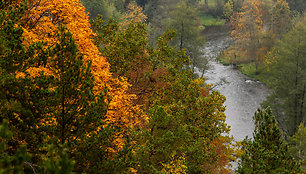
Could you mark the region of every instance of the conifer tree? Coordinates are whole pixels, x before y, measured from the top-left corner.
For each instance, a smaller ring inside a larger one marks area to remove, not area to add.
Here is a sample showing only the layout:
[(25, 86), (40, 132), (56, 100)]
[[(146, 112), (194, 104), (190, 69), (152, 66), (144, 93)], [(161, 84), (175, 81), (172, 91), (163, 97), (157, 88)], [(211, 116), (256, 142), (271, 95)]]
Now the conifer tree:
[(23, 147), (18, 149), (14, 155), (9, 154), (7, 150), (8, 150), (8, 145), (6, 142), (7, 139), (11, 138), (13, 134), (12, 133), (9, 129), (9, 125), (8, 120), (4, 119), (6, 120), (2, 120), (2, 124), (0, 124), (0, 173), (22, 173), (24, 170), (25, 166), (24, 162), (29, 159), (28, 153), (27, 155), (26, 153), (26, 149), (23, 145)]
[(292, 136), (288, 138), (289, 148), (289, 152), (292, 154), (294, 158), (300, 162), (301, 162), (303, 171), (306, 172), (306, 128), (303, 122), (301, 122), (295, 134)]
[[(64, 164), (71, 167), (71, 163), (67, 161), (69, 156), (73, 157), (76, 162), (75, 170), (79, 172), (86, 171), (94, 165), (99, 169), (114, 163), (108, 162), (116, 158), (108, 159), (109, 152), (107, 147), (111, 146), (112, 136), (112, 128), (104, 126), (104, 122), (107, 108), (106, 101), (103, 97), (106, 92), (102, 94), (93, 90), (94, 84), (94, 79), (91, 73), (90, 65), (90, 61), (83, 61), (82, 55), (78, 53), (77, 45), (75, 44), (71, 34), (64, 27), (60, 27), (56, 36), (58, 40), (54, 47), (46, 47), (42, 42), (34, 43), (28, 46), (24, 45), (23, 30), (21, 21), (25, 9), (27, 9), (27, 4), (17, 4), (1, 1), (1, 10), (0, 47), (2, 48), (0, 53), (0, 76), (1, 80), (0, 87), (0, 113), (1, 123), (4, 119), (8, 119), (11, 125), (11, 129), (14, 133), (13, 138), (4, 141), (11, 145), (5, 151), (11, 153), (15, 153), (20, 145), (27, 144), (27, 151), (33, 156), (28, 163), (37, 165), (46, 154), (49, 151), (46, 144), (55, 144), (53, 150), (49, 153), (50, 161), (40, 165), (47, 167), (41, 170), (60, 170), (61, 167), (57, 168), (54, 163), (60, 154), (64, 159), (60, 164)], [(60, 144), (64, 145), (63, 147), (68, 148), (67, 153), (62, 151)], [(34, 71), (38, 69), (42, 69), (46, 71)], [(88, 149), (94, 149), (97, 151), (88, 151)], [(100, 165), (96, 165), (98, 160)]]
[(254, 118), (255, 124), (255, 129), (253, 135), (254, 139), (245, 139), (243, 142), (243, 148), (244, 152), (241, 157), (238, 168), (237, 172), (242, 174), (249, 173), (247, 174), (256, 173), (270, 173), (274, 174), (281, 173), (296, 173), (300, 172), (300, 167), (299, 163), (292, 158), (288, 151), (288, 147), (284, 142), (282, 134), (272, 113), (269, 108), (265, 110), (259, 109), (255, 114)]
[(48, 149), (48, 155), (38, 164), (29, 163), (31, 156), (27, 151), (26, 146), (18, 147), (15, 153), (11, 154), (8, 150), (8, 145), (7, 140), (13, 137), (14, 133), (9, 130), (9, 125), (8, 120), (4, 119), (0, 127), (0, 141), (1, 139), (0, 148), (0, 173), (41, 173), (39, 172), (48, 173), (71, 174), (73, 167), (73, 160), (69, 159), (68, 155), (66, 151), (67, 149), (62, 148), (58, 148), (54, 146), (50, 145)]
[[(16, 137), (10, 141), (14, 149), (23, 141), (28, 142), (28, 147), (32, 148), (39, 144), (42, 140), (43, 135), (39, 132), (44, 132), (37, 126), (43, 117), (44, 108), (46, 107), (46, 103), (42, 100), (44, 95), (48, 95), (48, 91), (35, 87), (34, 79), (27, 77), (27, 68), (44, 64), (46, 60), (48, 51), (42, 49), (42, 43), (35, 43), (27, 47), (24, 46), (22, 37), (23, 31), (22, 26), (23, 24), (19, 22), (24, 13), (25, 9), (27, 8), (27, 4), (23, 3), (17, 5), (12, 1), (0, 1), (1, 15), (0, 21), (1, 25), (0, 32), (1, 42), (0, 47), (2, 48), (0, 54), (0, 77), (1, 81), (0, 86), (0, 113), (1, 123), (4, 118), (8, 119), (12, 126), (13, 132), (16, 132)], [(36, 84), (40, 86), (47, 81), (42, 80)]]
[(280, 126), (288, 135), (292, 136), (296, 132), (297, 128), (301, 122), (305, 123), (306, 103), (306, 85), (305, 81), (306, 77), (306, 58), (305, 60), (306, 52), (306, 18), (304, 17), (286, 34), (285, 34), (281, 40), (277, 42), (275, 46), (272, 50), (266, 57), (267, 61), (266, 61), (268, 69), (268, 79), (267, 81), (274, 91), (268, 99), (269, 104), (276, 115), (279, 122)]

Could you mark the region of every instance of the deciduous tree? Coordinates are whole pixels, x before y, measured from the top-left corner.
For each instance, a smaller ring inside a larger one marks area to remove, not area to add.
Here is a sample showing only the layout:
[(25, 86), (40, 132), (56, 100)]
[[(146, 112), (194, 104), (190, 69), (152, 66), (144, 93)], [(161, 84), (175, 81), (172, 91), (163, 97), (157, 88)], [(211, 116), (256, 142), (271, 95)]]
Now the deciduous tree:
[(237, 56), (240, 60), (237, 60), (237, 62), (255, 62), (257, 69), (261, 61), (261, 52), (260, 54), (261, 48), (261, 36), (264, 31), (264, 26), (262, 18), (262, 7), (261, 1), (257, 0), (245, 0), (241, 12), (237, 13), (232, 17), (231, 22), (233, 29), (232, 36), (235, 40), (236, 38)]
[[(175, 7), (171, 13), (170, 12), (169, 26), (172, 30), (176, 30), (176, 34), (173, 40), (172, 44), (177, 47), (181, 49), (186, 49), (186, 54), (191, 57), (190, 58), (192, 67), (195, 67), (201, 63), (202, 64), (206, 64), (207, 59), (206, 61), (202, 56), (201, 58), (202, 50), (201, 52), (203, 44), (204, 46), (205, 41), (203, 37), (200, 33), (201, 32), (199, 27), (197, 24), (197, 10), (187, 1), (180, 1)], [(205, 66), (204, 66), (200, 68), (205, 68)], [(184, 11), (184, 13), (181, 12)]]
[[(61, 24), (65, 26), (70, 31), (79, 51), (78, 54), (83, 56), (85, 61), (91, 61), (91, 71), (94, 77), (94, 95), (108, 90), (108, 97), (104, 98), (108, 101), (108, 108), (106, 116), (107, 123), (122, 127), (122, 133), (127, 131), (130, 127), (141, 127), (146, 121), (146, 117), (141, 112), (138, 105), (133, 105), (132, 101), (136, 96), (132, 94), (128, 94), (127, 91), (130, 85), (124, 78), (120, 78), (113, 77), (111, 72), (109, 71), (110, 66), (105, 57), (100, 56), (100, 52), (93, 42), (91, 37), (95, 35), (90, 28), (89, 20), (84, 8), (79, 1), (71, 0), (55, 0), (49, 1), (44, 0), (40, 1), (33, 1), (30, 5), (28, 15), (31, 17), (24, 20), (29, 20), (24, 28), (24, 36), (29, 44), (34, 41), (46, 41), (49, 46), (54, 46), (58, 41), (55, 36), (57, 30), (57, 26)], [(123, 142), (119, 138), (116, 144), (119, 148), (123, 146)], [(42, 69), (36, 69), (36, 72), (40, 72)]]
[(287, 33), (290, 27), (290, 11), (288, 3), (287, 4), (286, 0), (277, 0), (277, 1), (274, 5), (272, 11), (272, 30), (274, 34), (275, 34), (277, 38), (280, 38), (283, 34)]
[(230, 0), (224, 5), (223, 10), (223, 15), (227, 21), (229, 21), (234, 12), (233, 6), (234, 8), (232, 0)]

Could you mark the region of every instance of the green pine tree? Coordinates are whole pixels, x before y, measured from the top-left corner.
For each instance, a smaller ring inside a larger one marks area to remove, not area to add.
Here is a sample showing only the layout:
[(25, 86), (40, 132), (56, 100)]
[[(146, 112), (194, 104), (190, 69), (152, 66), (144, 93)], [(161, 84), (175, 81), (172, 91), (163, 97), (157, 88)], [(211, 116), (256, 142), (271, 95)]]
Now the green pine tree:
[(0, 173), (23, 173), (25, 166), (26, 168), (25, 162), (29, 159), (29, 155), (26, 153), (26, 149), (25, 146), (24, 146), (20, 148), (12, 155), (8, 152), (8, 145), (6, 142), (7, 139), (11, 138), (13, 134), (12, 133), (9, 129), (9, 125), (8, 120), (5, 119), (0, 126)]
[[(10, 123), (10, 129), (14, 134), (13, 138), (3, 140), (11, 147), (5, 150), (8, 154), (17, 154), (19, 147), (25, 143), (27, 144), (27, 152), (31, 153), (32, 158), (24, 162), (35, 165), (47, 166), (41, 169), (47, 171), (56, 170), (60, 168), (57, 164), (69, 166), (67, 169), (71, 169), (72, 162), (66, 159), (70, 156), (75, 160), (75, 170), (79, 172), (87, 171), (95, 165), (101, 172), (101, 168), (113, 168), (116, 162), (115, 157), (110, 155), (107, 147), (111, 146), (113, 132), (113, 128), (104, 126), (103, 120), (107, 107), (103, 96), (106, 94), (97, 94), (93, 91), (94, 79), (90, 70), (90, 62), (84, 62), (82, 56), (78, 54), (77, 47), (72, 38), (72, 35), (62, 27), (59, 28), (58, 37), (59, 43), (52, 48), (48, 48), (44, 47), (44, 43), (35, 43), (26, 48), (23, 44), (23, 33), (21, 19), (24, 13), (27, 8), (27, 4), (22, 3), (16, 6), (13, 1), (0, 1), (0, 93), (0, 123), (6, 118)], [(47, 66), (48, 61), (48, 67), (52, 72), (51, 76), (42, 71), (39, 76), (32, 77), (27, 70), (32, 67), (36, 67)], [(42, 157), (49, 153), (49, 162), (39, 164)], [(63, 161), (58, 161), (52, 164), (52, 158), (57, 159), (63, 158)], [(54, 144), (54, 149), (48, 150), (48, 144)], [(68, 151), (64, 152), (60, 146), (62, 144)], [(57, 165), (57, 169), (52, 167)], [(25, 75), (20, 76), (21, 72)]]
[(237, 172), (243, 174), (259, 173), (263, 174), (267, 173), (271, 174), (290, 173), (296, 173), (300, 172), (300, 167), (299, 163), (292, 158), (288, 151), (288, 148), (284, 142), (281, 132), (277, 125), (277, 123), (269, 108), (265, 110), (259, 109), (255, 114), (254, 118), (255, 124), (255, 129), (253, 135), (253, 140), (246, 138), (243, 142), (243, 148), (244, 152), (241, 157), (238, 168)]
[(40, 164), (34, 164), (29, 162), (31, 157), (31, 156), (27, 151), (26, 146), (19, 147), (14, 154), (9, 153), (8, 148), (9, 148), (6, 140), (13, 137), (13, 133), (9, 129), (9, 125), (8, 120), (4, 119), (2, 124), (0, 126), (0, 141), (1, 139), (0, 148), (0, 173), (6, 174), (15, 173), (38, 173), (42, 172), (48, 174), (56, 174), (54, 173), (63, 174), (71, 174), (73, 167), (73, 161), (69, 158), (67, 153), (65, 149), (56, 147), (51, 145), (48, 149), (48, 154)]
[[(42, 130), (35, 125), (43, 118), (43, 114), (46, 103), (44, 103), (43, 96), (48, 95), (48, 91), (35, 87), (34, 79), (29, 78), (27, 75), (23, 78), (17, 78), (18, 73), (25, 73), (27, 68), (45, 64), (48, 53), (48, 50), (44, 50), (42, 47), (43, 43), (35, 43), (26, 48), (24, 47), (22, 34), (23, 34), (22, 26), (23, 24), (19, 22), (27, 7), (27, 4), (23, 3), (13, 7), (14, 3), (13, 1), (0, 1), (0, 21), (1, 25), (0, 32), (0, 81), (0, 123), (4, 118), (8, 119), (12, 127), (12, 131), (16, 133), (15, 139), (10, 139), (13, 149), (17, 149), (21, 141), (26, 141), (31, 150), (35, 145), (38, 149), (38, 146), (42, 140)], [(39, 81), (38, 85), (48, 82), (44, 81)], [(39, 57), (35, 57), (36, 54), (40, 55)], [(31, 94), (27, 92), (31, 90)]]
[(301, 162), (302, 166), (302, 168), (306, 173), (306, 128), (303, 122), (299, 125), (297, 132), (296, 130), (296, 132), (293, 136), (288, 138), (289, 147), (289, 151), (293, 156), (294, 158), (300, 162)]
[(282, 39), (278, 41), (272, 51), (267, 55), (267, 59), (269, 71), (267, 73), (267, 78), (266, 82), (270, 85), (274, 92), (268, 98), (267, 105), (270, 105), (273, 111), (276, 115), (282, 129), (290, 136), (292, 136), (301, 122), (305, 123), (306, 103), (306, 85), (305, 81), (306, 77), (306, 58), (305, 60), (306, 52), (306, 18), (302, 18), (288, 33), (284, 35)]

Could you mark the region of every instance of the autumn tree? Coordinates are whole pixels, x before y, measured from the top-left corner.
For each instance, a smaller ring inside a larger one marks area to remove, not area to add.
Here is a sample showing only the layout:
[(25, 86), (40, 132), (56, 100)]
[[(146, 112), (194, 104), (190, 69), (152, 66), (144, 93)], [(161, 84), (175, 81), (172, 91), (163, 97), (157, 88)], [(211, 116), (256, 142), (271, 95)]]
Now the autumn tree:
[[(82, 172), (113, 170), (114, 166), (120, 164), (118, 171), (126, 170), (127, 157), (130, 150), (124, 147), (127, 143), (122, 135), (127, 135), (128, 129), (133, 126), (140, 127), (143, 122), (139, 122), (135, 119), (128, 119), (134, 116), (140, 118), (138, 106), (132, 105), (131, 99), (135, 96), (125, 93), (129, 85), (124, 79), (113, 78), (109, 70), (109, 65), (104, 58), (100, 56), (98, 50), (91, 40), (92, 31), (88, 28), (89, 23), (83, 7), (75, 1), (34, 1), (26, 6), (13, 2), (0, 6), (4, 8), (1, 19), (1, 47), (6, 49), (1, 51), (1, 108), (1, 118), (8, 118), (13, 125), (13, 130), (17, 134), (14, 139), (10, 141), (14, 144), (10, 150), (14, 151), (19, 144), (27, 143), (29, 152), (33, 152), (33, 162), (39, 161), (46, 152), (45, 143), (52, 143), (58, 146), (63, 142), (69, 149), (69, 153), (76, 161), (75, 171)], [(67, 30), (71, 29), (71, 34), (65, 30), (57, 31), (60, 25), (64, 25)], [(11, 12), (15, 8), (24, 12), (17, 15)], [(125, 154), (122, 158), (115, 155), (119, 151)], [(70, 11), (75, 18), (65, 18)], [(112, 136), (114, 129), (118, 130), (115, 136)], [(76, 33), (76, 30), (83, 28), (82, 32)], [(136, 124), (130, 125), (131, 121), (136, 121)], [(70, 22), (75, 19), (78, 23)], [(123, 105), (129, 106), (126, 110)], [(39, 41), (45, 41), (42, 45)]]
[(300, 167), (299, 163), (292, 158), (288, 151), (288, 147), (284, 142), (280, 129), (278, 128), (276, 120), (272, 113), (270, 109), (262, 110), (259, 109), (255, 114), (254, 118), (255, 124), (255, 129), (253, 135), (254, 139), (245, 139), (243, 143), (243, 148), (244, 152), (239, 163), (237, 172), (240, 173), (296, 173), (300, 172)]
[[(90, 166), (90, 152), (85, 152), (86, 149), (91, 147), (92, 137), (99, 139), (99, 134), (106, 133), (111, 136), (111, 131), (104, 131), (103, 123), (107, 108), (104, 99), (101, 95), (95, 95), (93, 90), (94, 84), (94, 80), (90, 70), (90, 62), (83, 62), (82, 56), (77, 54), (77, 47), (70, 33), (61, 28), (57, 35), (59, 42), (52, 48), (43, 49), (43, 44), (39, 43), (35, 43), (27, 47), (23, 45), (24, 39), (22, 38), (23, 30), (20, 23), (16, 23), (24, 16), (18, 14), (22, 14), (27, 6), (21, 3), (20, 6), (14, 7), (1, 6), (6, 18), (0, 31), (1, 33), (5, 33), (1, 47), (5, 49), (1, 54), (1, 104), (3, 104), (0, 109), (1, 121), (5, 118), (9, 120), (12, 125), (12, 129), (15, 134), (14, 138), (7, 140), (10, 145), (7, 151), (13, 153), (17, 150), (20, 145), (27, 144), (27, 150), (34, 157), (29, 161), (25, 161), (36, 166), (46, 154), (47, 148), (46, 144), (55, 144), (54, 150), (59, 150), (59, 144), (65, 144), (65, 148), (68, 148), (71, 156), (77, 161), (76, 167), (79, 168), (83, 164), (80, 160), (88, 162), (85, 164)], [(106, 147), (102, 146), (105, 141), (101, 141), (94, 144), (100, 146), (100, 151), (106, 151)], [(35, 73), (36, 68), (43, 68), (50, 71)], [(108, 141), (107, 147), (111, 147), (110, 142), (110, 136), (106, 136)], [(52, 157), (55, 157), (58, 153), (52, 152)], [(47, 170), (55, 170), (51, 165)], [(53, 165), (54, 160), (47, 163)], [(6, 14), (6, 8), (11, 10)], [(48, 60), (48, 70), (46, 65)], [(69, 156), (66, 154), (65, 158)]]
[(261, 45), (262, 43), (260, 38), (264, 30), (264, 26), (262, 18), (262, 12), (261, 1), (257, 0), (245, 0), (241, 12), (234, 14), (231, 20), (232, 24), (233, 30), (231, 34), (234, 39), (236, 39), (237, 54), (238, 58), (237, 62), (255, 62), (257, 70), (261, 60)]
[(229, 21), (234, 12), (233, 9), (234, 11), (233, 7), (233, 3), (232, 0), (230, 0), (224, 5), (223, 10), (223, 15), (226, 20), (227, 18), (227, 21)]
[(290, 11), (288, 3), (284, 0), (278, 0), (274, 5), (272, 11), (272, 30), (275, 35), (279, 38), (289, 30), (290, 25)]
[(132, 23), (144, 23), (146, 21), (147, 17), (142, 11), (142, 8), (140, 7), (135, 3), (132, 3), (132, 2), (128, 4), (126, 8), (126, 12), (125, 12), (120, 20), (119, 26), (123, 29), (124, 29), (129, 25)]
[[(45, 127), (47, 127), (46, 134), (50, 137), (46, 140), (48, 144), (65, 144), (68, 148), (73, 159), (76, 160), (76, 171), (89, 171), (92, 166), (96, 166), (96, 171), (99, 171), (99, 167), (103, 166), (105, 161), (100, 161), (101, 165), (97, 165), (91, 158), (95, 153), (103, 154), (107, 154), (107, 148), (111, 147), (110, 142), (104, 140), (99, 142), (93, 140), (93, 137), (98, 139), (104, 134), (109, 134), (109, 136), (103, 137), (111, 141), (112, 137), (112, 131), (107, 128), (106, 129), (105, 118), (108, 103), (105, 103), (105, 99), (106, 93), (94, 94), (94, 78), (90, 70), (91, 63), (88, 61), (83, 63), (83, 56), (77, 54), (77, 45), (75, 44), (71, 34), (61, 27), (57, 35), (59, 42), (51, 51), (51, 57), (48, 64), (51, 70), (51, 77), (46, 77), (42, 72), (39, 78), (51, 78), (51, 82), (48, 87), (51, 91), (45, 100), (51, 104), (48, 107), (50, 108), (46, 118), (42, 120), (46, 123)], [(88, 152), (85, 150), (92, 147), (92, 142), (96, 146), (100, 147), (99, 151), (92, 151)], [(96, 161), (101, 158), (95, 158)]]
[[(129, 128), (136, 127), (141, 127), (146, 122), (146, 116), (142, 114), (142, 111), (140, 110), (138, 105), (133, 105), (132, 100), (137, 97), (133, 94), (128, 94), (127, 91), (130, 85), (124, 78), (117, 78), (112, 76), (112, 74), (109, 70), (110, 66), (105, 57), (100, 56), (100, 53), (97, 46), (94, 45), (92, 38), (95, 35), (90, 28), (90, 24), (84, 7), (78, 1), (70, 0), (69, 1), (63, 0), (43, 1), (36, 1), (31, 4), (32, 8), (31, 7), (27, 14), (31, 17), (24, 28), (24, 37), (27, 39), (25, 44), (29, 44), (35, 40), (42, 41), (46, 41), (48, 46), (54, 46), (57, 41), (56, 36), (57, 26), (60, 24), (64, 25), (71, 33), (79, 51), (78, 54), (83, 55), (85, 63), (87, 61), (91, 61), (91, 69), (94, 79), (94, 94), (98, 94), (108, 89), (108, 96), (105, 98), (108, 102), (108, 107), (106, 115), (106, 122), (115, 126), (121, 127), (121, 133), (126, 134)], [(118, 138), (114, 143), (114, 152), (124, 146), (124, 140), (121, 141), (123, 135), (118, 134)], [(36, 69), (39, 72), (43, 69)]]
[[(22, 23), (19, 22), (28, 6), (24, 3), (16, 5), (14, 1), (1, 1), (1, 26), (0, 31), (1, 35), (1, 39), (0, 69), (1, 83), (0, 87), (1, 91), (0, 96), (1, 96), (0, 101), (1, 105), (0, 110), (1, 122), (5, 117), (14, 127), (11, 129), (17, 134), (14, 139), (10, 139), (13, 149), (9, 149), (13, 151), (16, 147), (24, 142), (27, 142), (31, 152), (37, 145), (41, 143), (43, 136), (40, 132), (43, 132), (42, 128), (38, 126), (40, 121), (44, 118), (43, 112), (45, 112), (43, 108), (48, 105), (42, 100), (47, 92), (37, 87), (38, 84), (44, 84), (48, 82), (42, 80), (35, 84), (34, 79), (18, 75), (21, 73), (26, 74), (28, 68), (41, 64), (44, 65), (47, 59), (48, 51), (42, 50), (42, 43), (35, 43), (27, 47), (24, 46), (22, 36), (23, 34)], [(34, 55), (41, 55), (38, 57)]]
[(268, 81), (274, 91), (274, 93), (269, 97), (268, 102), (277, 116), (277, 118), (280, 122), (280, 126), (290, 135), (293, 135), (296, 129), (301, 122), (305, 122), (305, 93), (306, 89), (305, 80), (305, 52), (306, 45), (305, 38), (305, 19), (302, 19), (302, 21), (298, 22), (295, 27), (278, 42), (273, 50), (269, 54), (267, 57), (267, 66), (269, 69), (268, 74), (269, 76)]
[[(209, 87), (201, 88), (203, 84), (203, 80), (194, 80), (191, 71), (187, 70), (190, 61), (184, 50), (175, 47), (171, 47), (169, 43), (174, 36), (174, 32), (169, 31), (163, 34), (156, 42), (156, 48), (149, 46), (146, 32), (144, 24), (130, 24), (125, 30), (121, 30), (114, 21), (105, 22), (101, 21), (96, 21), (92, 24), (98, 34), (96, 42), (101, 48), (101, 53), (109, 59), (113, 68), (111, 68), (114, 74), (127, 77), (130, 83), (132, 83), (131, 92), (138, 94), (138, 99), (134, 101), (141, 104), (149, 117), (148, 124), (138, 132), (132, 135), (137, 142), (135, 146), (135, 170), (138, 172), (179, 171), (203, 171), (208, 170), (212, 172), (217, 171), (227, 171), (223, 166), (227, 165), (231, 156), (232, 149), (226, 145), (230, 140), (218, 133), (228, 131), (227, 127), (224, 123), (223, 103), (224, 98), (216, 92), (208, 96), (209, 91)], [(214, 164), (207, 162), (214, 158), (218, 158)], [(204, 107), (209, 111), (202, 113)], [(120, 64), (115, 62), (125, 60)], [(219, 129), (210, 124), (216, 124)], [(175, 163), (179, 165), (174, 167)]]
[[(1, 26), (0, 30), (2, 43), (0, 43), (2, 50), (0, 54), (1, 61), (1, 86), (0, 101), (2, 105), (0, 109), (1, 121), (0, 129), (1, 149), (1, 173), (25, 173), (41, 171), (49, 172), (54, 171), (60, 171), (63, 173), (71, 173), (73, 164), (72, 160), (68, 159), (68, 154), (61, 148), (54, 147), (59, 153), (54, 154), (55, 158), (50, 161), (49, 166), (42, 164), (50, 159), (47, 157), (38, 163), (37, 156), (42, 156), (40, 148), (47, 147), (43, 142), (45, 129), (39, 126), (40, 121), (45, 118), (47, 110), (47, 105), (43, 99), (49, 92), (43, 89), (42, 84), (49, 84), (43, 78), (37, 79), (28, 78), (27, 68), (36, 66), (40, 64), (45, 64), (48, 52), (42, 49), (42, 43), (37, 43), (33, 44), (28, 47), (24, 47), (22, 36), (23, 32), (21, 20), (27, 7), (27, 3), (21, 3), (17, 5), (12, 1), (0, 1), (1, 13)], [(62, 169), (65, 168), (66, 172)], [(9, 127), (9, 121), (11, 126)]]

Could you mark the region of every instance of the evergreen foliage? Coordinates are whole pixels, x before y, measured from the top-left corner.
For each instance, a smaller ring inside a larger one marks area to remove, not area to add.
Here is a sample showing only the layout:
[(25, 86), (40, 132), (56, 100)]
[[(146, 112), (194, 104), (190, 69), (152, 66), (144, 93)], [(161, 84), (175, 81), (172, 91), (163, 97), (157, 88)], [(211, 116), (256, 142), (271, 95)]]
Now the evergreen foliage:
[[(194, 79), (190, 66), (195, 67), (200, 62), (205, 62), (200, 56), (204, 42), (197, 13), (199, 0), (147, 0), (143, 1), (119, 0), (82, 0), (83, 4), (95, 19), (91, 24), (97, 35), (91, 31), (85, 9), (77, 0), (32, 0), (28, 1), (0, 0), (0, 168), (0, 173), (191, 173), (229, 173), (230, 160), (235, 160), (232, 139), (228, 136), (229, 128), (225, 121), (225, 98), (205, 83), (204, 79)], [(238, 173), (279, 173), (300, 172), (299, 165), (289, 154), (271, 111), (260, 110), (255, 115), (255, 125), (254, 140), (246, 139), (243, 143), (244, 152), (238, 169)], [(304, 22), (282, 40), (271, 55), (285, 61), (290, 69), (295, 66), (295, 82), (292, 90), (283, 89), (287, 86), (275, 88), (276, 94), (285, 91), (288, 99), (280, 94), (281, 103), (289, 107), (293, 100), (295, 109), (285, 111), (294, 113), (296, 120), (295, 124), (303, 122), (305, 89), (304, 78), (304, 47), (303, 36), (305, 27)], [(264, 28), (260, 1), (248, 1), (252, 6), (244, 5), (237, 24), (236, 37), (245, 41), (240, 44), (250, 46), (249, 54), (257, 61), (262, 58), (262, 52), (257, 52), (257, 48), (266, 49), (259, 44), (265, 42), (261, 34)], [(288, 5), (283, 1), (279, 0), (274, 9), (274, 26), (282, 26), (288, 18)], [(302, 143), (304, 128), (300, 128), (290, 140), (300, 152), (294, 156), (303, 162)], [(228, 18), (242, 5), (241, 0), (227, 1), (224, 7), (224, 16)], [(219, 16), (225, 1), (217, 0), (210, 12)], [(275, 72), (284, 65), (271, 58), (271, 71)], [(144, 24), (147, 18), (136, 4), (145, 8), (150, 24)], [(287, 28), (273, 28), (280, 35), (287, 32)], [(97, 14), (102, 14), (105, 19), (116, 18), (105, 23)], [(150, 46), (149, 37), (154, 38), (154, 46)], [(288, 85), (284, 78), (276, 83)], [(147, 25), (149, 27), (154, 36), (147, 34)], [(299, 42), (291, 42), (289, 37), (296, 38)], [(166, 30), (167, 26), (177, 31)]]
[(289, 147), (289, 151), (297, 161), (301, 162), (303, 171), (306, 172), (306, 128), (304, 124), (305, 123), (300, 123), (300, 124), (295, 134), (292, 136), (288, 138)]
[(9, 125), (8, 120), (5, 119), (0, 126), (0, 138), (1, 142), (0, 147), (0, 173), (6, 174), (7, 173), (46, 173), (71, 174), (73, 169), (73, 160), (69, 159), (68, 155), (66, 151), (63, 147), (57, 147), (50, 145), (47, 151), (47, 154), (44, 159), (37, 164), (30, 163), (31, 158), (31, 154), (28, 153), (25, 145), (17, 148), (15, 154), (8, 153), (9, 145), (5, 142), (12, 137), (14, 133), (9, 130)]
[(305, 60), (306, 52), (306, 44), (305, 40), (306, 32), (305, 17), (302, 21), (298, 22), (294, 28), (284, 36), (282, 40), (277, 43), (272, 51), (268, 54), (267, 59), (267, 65), (268, 69), (267, 76), (269, 80), (267, 81), (274, 91), (274, 93), (268, 98), (268, 102), (271, 107), (276, 114), (277, 118), (280, 122), (280, 126), (285, 130), (288, 135), (293, 135), (296, 130), (298, 126), (301, 122), (305, 122), (306, 104), (306, 94), (305, 96), (306, 88), (305, 80), (306, 76), (306, 70), (305, 72), (306, 63), (306, 58)]
[(254, 118), (255, 124), (255, 129), (253, 135), (254, 140), (248, 139), (243, 140), (243, 148), (244, 152), (241, 157), (238, 168), (237, 172), (242, 174), (247, 173), (271, 173), (275, 174), (280, 173), (297, 173), (301, 171), (299, 163), (295, 161), (289, 153), (288, 148), (283, 139), (283, 135), (277, 125), (275, 118), (272, 114), (271, 109), (267, 108), (269, 109), (263, 110), (259, 109), (255, 114)]
[(91, 19), (95, 19), (98, 15), (102, 15), (104, 18), (108, 19), (112, 18), (117, 20), (120, 19), (121, 13), (122, 13), (124, 9), (123, 2), (124, 4), (124, 0), (81, 0), (81, 2), (86, 8), (86, 9), (89, 13), (89, 15)]
[[(3, 143), (8, 144), (8, 148), (1, 149), (5, 152), (1, 158), (5, 163), (2, 170), (18, 170), (18, 173), (22, 173), (31, 168), (38, 170), (36, 166), (40, 166), (39, 171), (43, 171), (46, 173), (69, 173), (73, 170), (80, 172), (89, 170), (93, 166), (97, 167), (95, 171), (104, 170), (108, 167), (113, 168), (115, 156), (110, 157), (108, 148), (113, 140), (113, 128), (105, 126), (105, 117), (107, 106), (105, 98), (106, 92), (100, 94), (93, 90), (94, 84), (94, 79), (90, 69), (91, 63), (87, 61), (83, 61), (83, 56), (78, 54), (77, 44), (75, 44), (71, 34), (63, 27), (59, 27), (57, 34), (58, 43), (53, 47), (45, 47), (45, 43), (39, 42), (31, 45), (27, 47), (23, 45), (24, 40), (21, 19), (27, 4), (22, 4), (15, 6), (12, 1), (11, 4), (5, 4), (1, 0), (1, 14), (2, 14), (0, 31), (1, 35), (1, 46), (0, 65), (1, 69), (0, 76), (1, 80), (0, 107), (1, 122), (7, 119), (11, 125), (11, 129), (14, 134), (13, 138), (3, 139)], [(48, 66), (49, 70), (34, 72), (38, 68), (43, 68)], [(14, 161), (15, 157), (6, 154), (16, 154), (21, 161)], [(70, 156), (77, 162), (74, 169)], [(27, 157), (26, 151), (30, 153), (32, 157), (31, 159)], [(27, 147), (18, 148), (26, 143)], [(89, 149), (96, 149), (97, 151), (89, 151)], [(55, 145), (48, 148), (49, 144)], [(8, 167), (10, 162), (13, 167)]]
[[(201, 35), (201, 31), (198, 23), (197, 22), (197, 9), (193, 6), (187, 1), (182, 1), (177, 3), (174, 9), (170, 12), (169, 16), (170, 18), (168, 22), (168, 27), (173, 30), (176, 30), (176, 34), (173, 39), (172, 45), (180, 49), (186, 49), (186, 55), (190, 56), (191, 64), (193, 68), (197, 66), (201, 69), (206, 69), (207, 60), (202, 57), (202, 53), (201, 49), (205, 42), (205, 38)], [(204, 64), (201, 66), (199, 65)], [(184, 11), (184, 13), (181, 12)]]
[[(225, 123), (224, 106), (223, 107), (224, 97), (217, 92), (213, 92), (209, 93), (209, 86), (202, 87), (204, 80), (200, 79), (193, 79), (192, 72), (187, 67), (190, 61), (184, 49), (180, 49), (170, 46), (169, 42), (174, 38), (174, 32), (165, 32), (156, 42), (155, 48), (149, 46), (146, 36), (145, 24), (135, 24), (131, 23), (127, 28), (123, 29), (113, 21), (105, 23), (100, 19), (93, 22), (93, 26), (97, 32), (96, 42), (101, 48), (102, 54), (110, 60), (113, 74), (127, 77), (129, 82), (133, 85), (130, 91), (136, 93), (140, 97), (134, 102), (142, 104), (149, 118), (147, 125), (139, 131), (132, 133), (132, 139), (136, 140), (134, 161), (135, 159), (135, 164), (134, 169), (141, 173), (154, 173), (172, 171), (178, 171), (196, 173), (222, 171), (228, 171), (224, 168), (223, 163), (227, 164), (231, 158), (232, 150), (229, 146), (224, 145), (231, 142), (221, 134), (230, 131)], [(217, 148), (224, 150), (222, 155), (218, 155)], [(173, 168), (173, 164), (178, 166)]]

